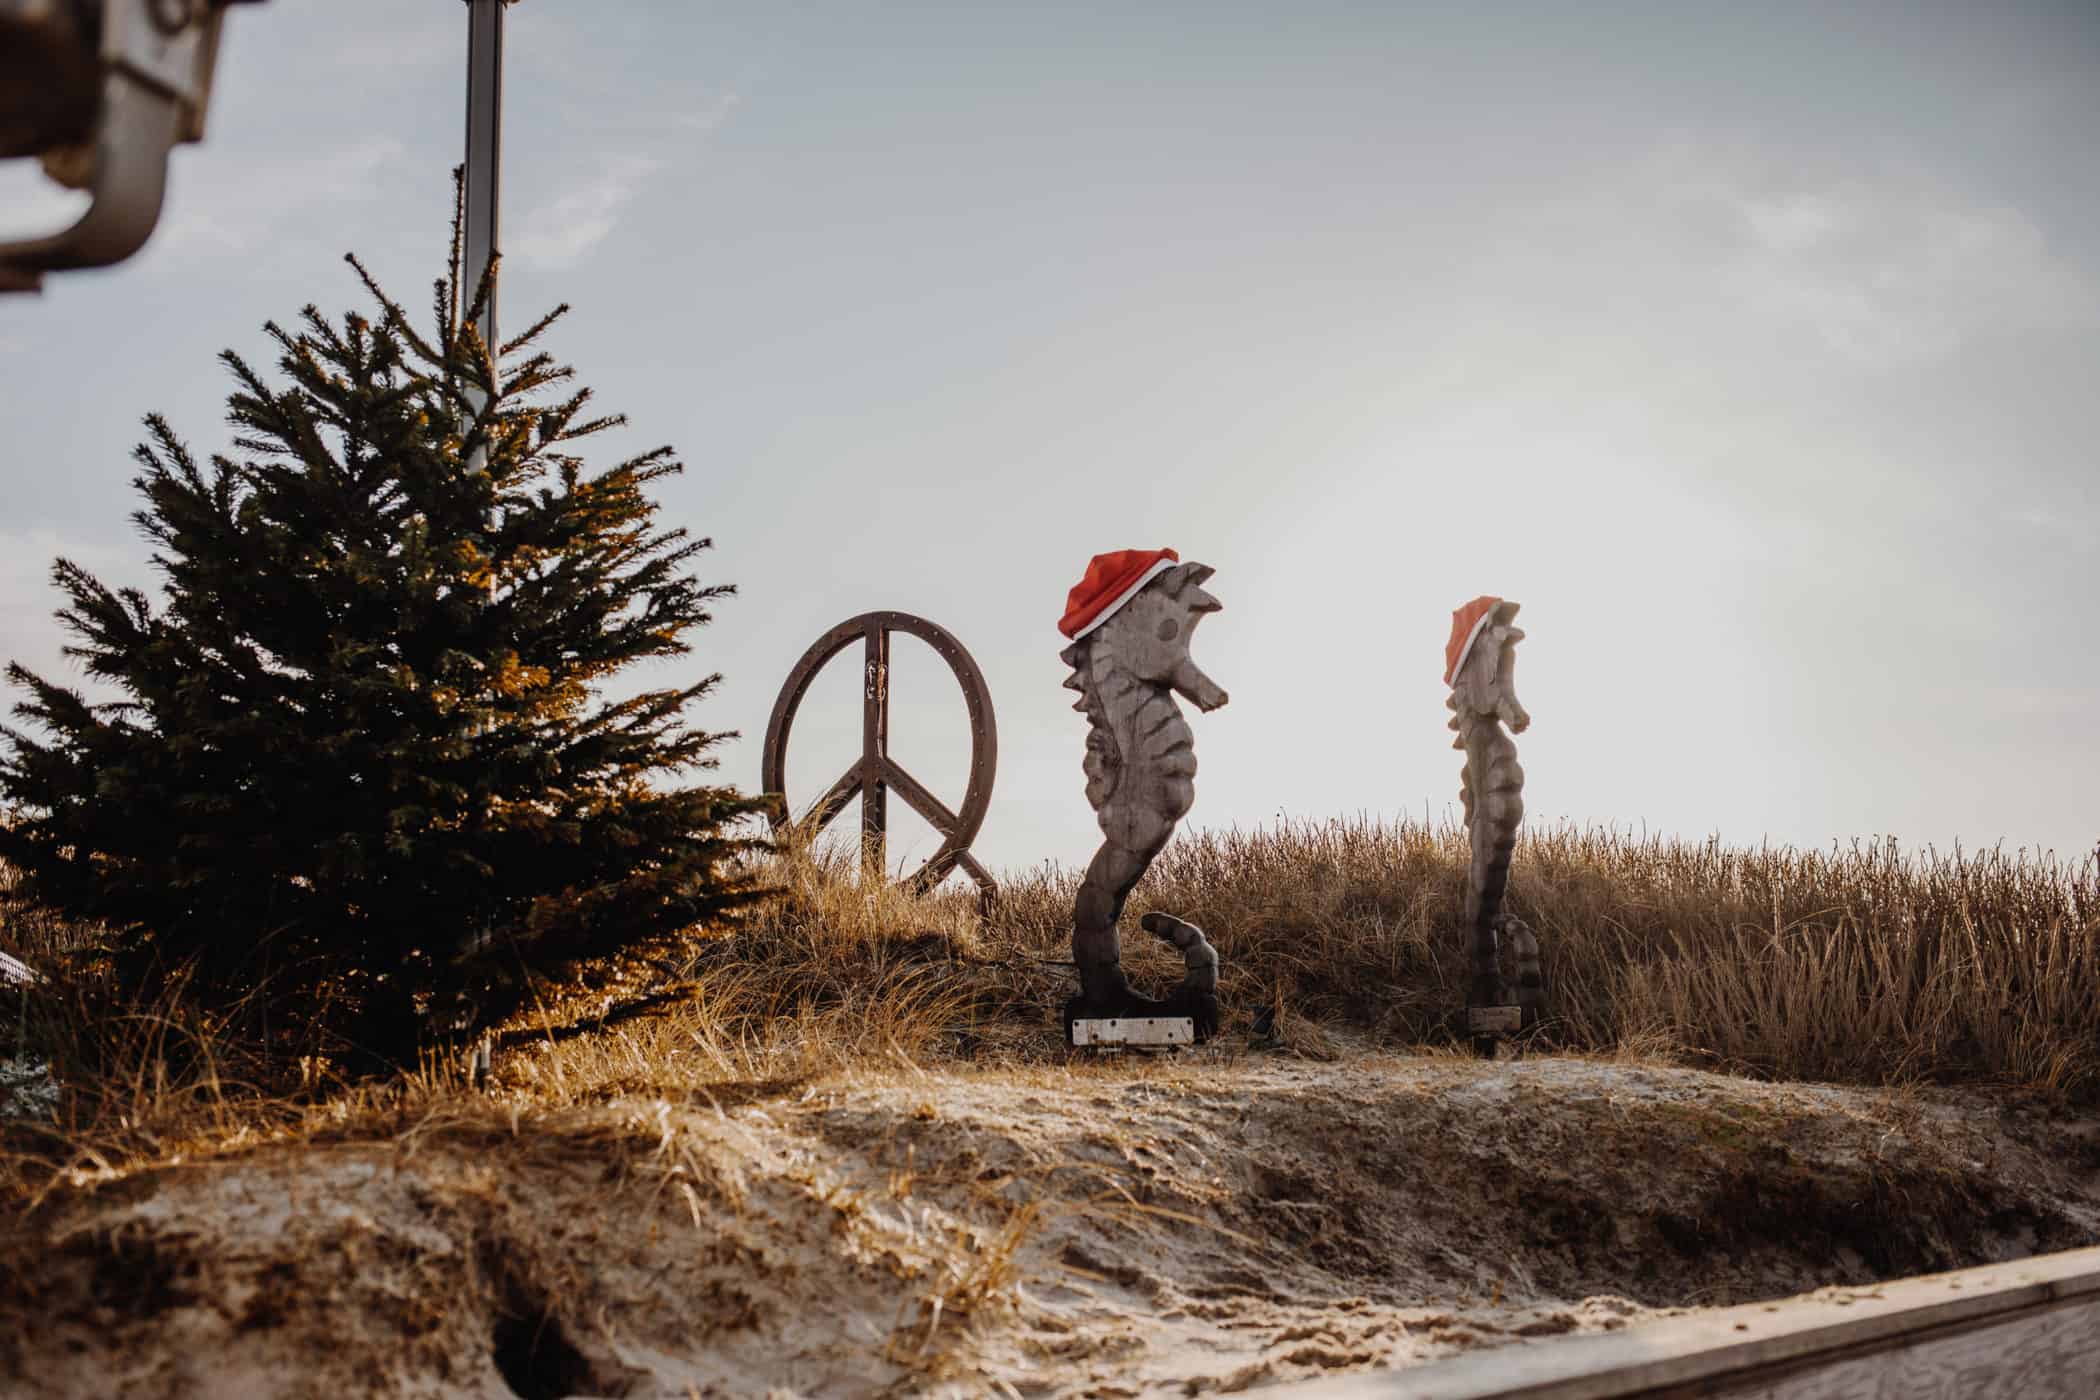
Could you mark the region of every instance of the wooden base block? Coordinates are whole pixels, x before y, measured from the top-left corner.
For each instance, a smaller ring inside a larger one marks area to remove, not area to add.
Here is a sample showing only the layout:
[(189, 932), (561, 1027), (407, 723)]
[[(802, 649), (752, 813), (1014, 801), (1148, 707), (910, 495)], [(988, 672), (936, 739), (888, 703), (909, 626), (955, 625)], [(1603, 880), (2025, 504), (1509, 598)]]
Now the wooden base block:
[(1513, 1034), (1522, 1028), (1523, 1007), (1514, 1005), (1468, 1007), (1467, 1012), (1468, 1032), (1475, 1036)]
[(1093, 1018), (1075, 1018), (1070, 1022), (1069, 1043), (1075, 1047), (1102, 1046), (1133, 1046), (1148, 1047), (1194, 1044), (1195, 1030), (1193, 1017), (1165, 1017)]

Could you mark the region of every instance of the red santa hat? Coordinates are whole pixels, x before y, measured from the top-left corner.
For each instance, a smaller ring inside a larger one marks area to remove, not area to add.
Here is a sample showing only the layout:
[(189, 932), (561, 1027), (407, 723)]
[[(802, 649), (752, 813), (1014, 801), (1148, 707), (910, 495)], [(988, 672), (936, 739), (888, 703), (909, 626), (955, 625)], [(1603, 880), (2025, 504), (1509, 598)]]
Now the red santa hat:
[(1104, 623), (1154, 578), (1179, 563), (1178, 553), (1170, 548), (1151, 550), (1122, 550), (1093, 556), (1081, 581), (1069, 591), (1066, 609), (1058, 625), (1061, 632), (1075, 642)]
[(1484, 595), (1455, 610), (1452, 616), (1452, 626), (1445, 653), (1447, 663), (1444, 680), (1450, 686), (1464, 665), (1474, 644), (1504, 600), (1498, 597)]

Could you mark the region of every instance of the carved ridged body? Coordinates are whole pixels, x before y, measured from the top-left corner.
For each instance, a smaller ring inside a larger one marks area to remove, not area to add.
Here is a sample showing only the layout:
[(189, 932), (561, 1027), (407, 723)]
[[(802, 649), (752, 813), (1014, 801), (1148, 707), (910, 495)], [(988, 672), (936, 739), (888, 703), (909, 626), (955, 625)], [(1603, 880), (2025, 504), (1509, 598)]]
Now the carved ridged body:
[[(1087, 674), (1074, 676), (1083, 697), (1077, 708), (1087, 715), (1090, 725), (1083, 766), (1087, 781), (1087, 796), (1105, 838), (1120, 847), (1154, 857), (1170, 838), (1177, 823), (1193, 806), (1196, 764), (1192, 731), (1168, 689), (1142, 683), (1117, 664), (1111, 645), (1094, 644), (1081, 660)], [(1123, 801), (1110, 800), (1118, 792), (1128, 794)]]
[(1167, 688), (1140, 681), (1116, 656), (1113, 636), (1097, 634), (1070, 647), (1062, 658), (1075, 669), (1066, 686), (1081, 692), (1076, 708), (1090, 720), (1083, 762), (1087, 796), (1105, 840), (1090, 863), (1075, 901), (1073, 941), (1085, 999), (1103, 1015), (1160, 1015), (1165, 1007), (1133, 992), (1121, 970), (1117, 925), (1129, 894), (1192, 805), (1196, 767), (1192, 732)]
[[(1455, 712), (1448, 726), (1458, 733), (1453, 746), (1466, 752), (1461, 791), (1471, 855), (1465, 909), (1469, 948), (1468, 1007), (1520, 1006), (1522, 1023), (1534, 1024), (1543, 1012), (1544, 982), (1536, 939), (1528, 928), (1505, 911), (1510, 865), (1523, 815), (1523, 772), (1510, 731), (1528, 728), (1530, 718), (1516, 698), (1514, 686), (1515, 645), (1525, 634), (1512, 625), (1518, 605), (1498, 600), (1489, 625), (1456, 673), (1447, 706)], [(1515, 965), (1515, 988), (1505, 985), (1500, 968), (1501, 939), (1506, 934)], [(1476, 1036), (1476, 1046), (1490, 1051), (1493, 1041)]]
[(1468, 759), (1462, 773), (1461, 794), (1471, 849), (1471, 866), (1467, 897), (1466, 918), (1469, 929), (1494, 928), (1501, 917), (1511, 859), (1523, 814), (1522, 789), (1524, 778), (1514, 742), (1495, 718), (1462, 715), (1459, 742)]
[[(1087, 796), (1105, 840), (1090, 862), (1074, 903), (1073, 946), (1086, 1014), (1112, 1016), (1189, 1014), (1215, 1024), (1215, 962), (1205, 986), (1194, 977), (1164, 1003), (1136, 994), (1121, 969), (1117, 925), (1128, 896), (1193, 804), (1196, 765), (1192, 731), (1174, 698), (1178, 693), (1208, 711), (1225, 704), (1228, 696), (1196, 667), (1188, 652), (1189, 637), (1200, 618), (1221, 605), (1200, 587), (1213, 571), (1202, 564), (1182, 564), (1155, 579), (1103, 624), (1061, 653), (1073, 673), (1064, 683), (1081, 697), (1074, 707), (1090, 721), (1083, 762)], [(1153, 931), (1166, 938), (1168, 924), (1201, 935), (1190, 926), (1170, 919)]]

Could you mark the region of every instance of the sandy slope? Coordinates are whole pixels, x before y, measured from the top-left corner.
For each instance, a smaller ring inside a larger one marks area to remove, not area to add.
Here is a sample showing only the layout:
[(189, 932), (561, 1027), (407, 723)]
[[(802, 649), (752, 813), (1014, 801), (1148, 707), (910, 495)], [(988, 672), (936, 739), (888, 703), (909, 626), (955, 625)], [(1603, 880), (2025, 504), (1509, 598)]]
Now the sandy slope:
[(2100, 1135), (1975, 1093), (1874, 1094), (1575, 1060), (1474, 1061), (1356, 1056), (1334, 1064), (1208, 1050), (1166, 1061), (733, 1087), (692, 1103), (633, 1097), (536, 1121), (427, 1121), (390, 1139), (275, 1146), (75, 1189), (0, 1230), (0, 1392), (30, 1395), (1087, 1395), (1194, 1394), (1631, 1324), (1656, 1314), (2100, 1242)]

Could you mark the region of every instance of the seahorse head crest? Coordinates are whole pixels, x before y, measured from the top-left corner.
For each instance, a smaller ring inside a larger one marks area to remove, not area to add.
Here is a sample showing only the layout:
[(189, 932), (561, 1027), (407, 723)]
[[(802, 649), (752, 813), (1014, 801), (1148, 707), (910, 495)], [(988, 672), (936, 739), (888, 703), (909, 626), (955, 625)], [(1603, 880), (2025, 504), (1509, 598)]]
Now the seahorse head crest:
[(1113, 653), (1120, 665), (1140, 681), (1167, 686), (1204, 711), (1212, 711), (1227, 703), (1228, 694), (1201, 671), (1191, 656), (1191, 641), (1197, 625), (1205, 615), (1222, 609), (1222, 604), (1201, 586), (1215, 573), (1211, 566), (1192, 562), (1177, 565), (1150, 582), (1099, 629), (1100, 645)]
[(1513, 623), (1521, 604), (1498, 598), (1484, 597), (1454, 612), (1451, 641), (1447, 648), (1447, 678), (1453, 689), (1445, 704), (1456, 713), (1450, 727), (1457, 730), (1467, 719), (1499, 719), (1514, 733), (1521, 733), (1529, 726), (1529, 716), (1517, 698), (1514, 680), (1516, 645), (1526, 634)]
[(1223, 604), (1202, 586), (1215, 572), (1211, 566), (1195, 562), (1177, 564), (1154, 577), (1112, 615), (1064, 651), (1061, 658), (1079, 674), (1067, 686), (1083, 691), (1090, 663), (1106, 663), (1139, 682), (1168, 687), (1207, 713), (1226, 704), (1230, 696), (1195, 664), (1190, 650), (1194, 629), (1206, 614), (1222, 610)]

